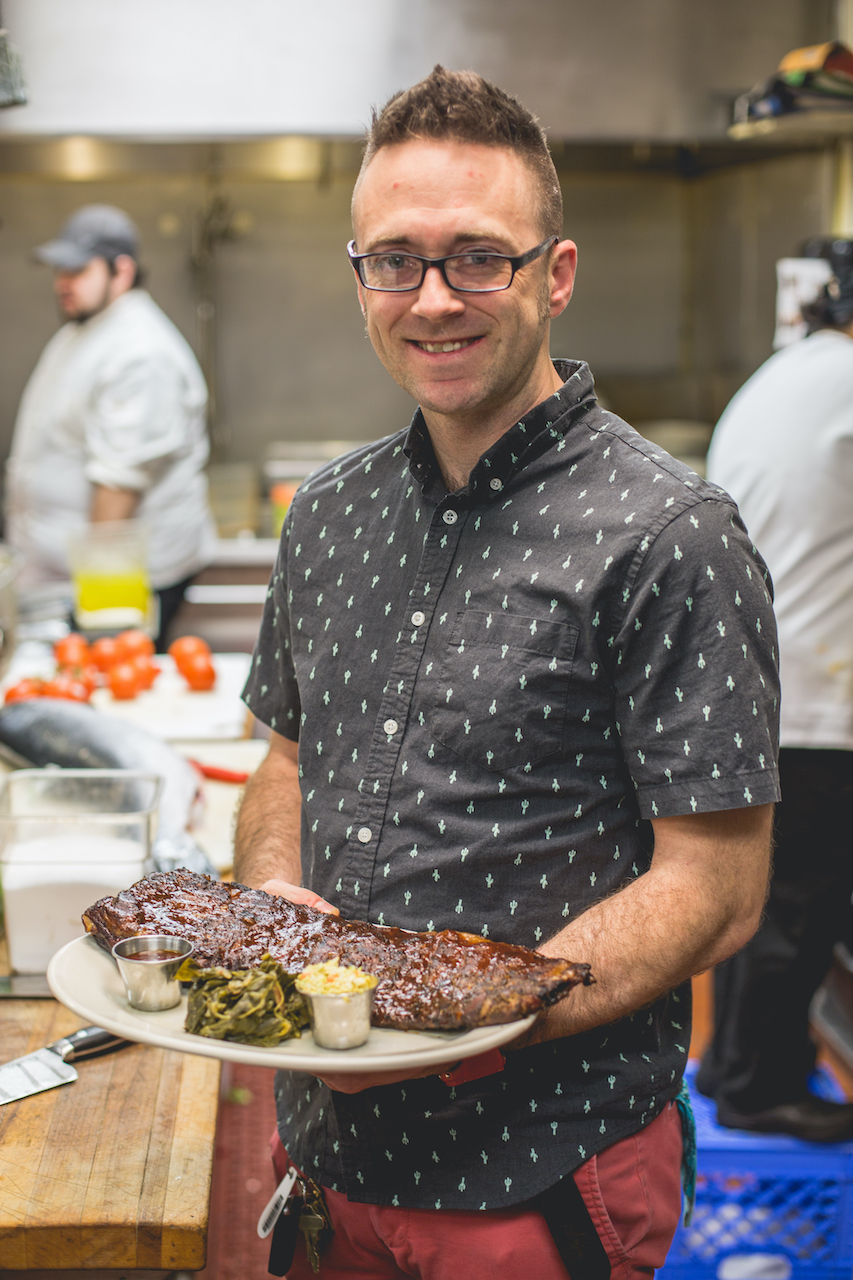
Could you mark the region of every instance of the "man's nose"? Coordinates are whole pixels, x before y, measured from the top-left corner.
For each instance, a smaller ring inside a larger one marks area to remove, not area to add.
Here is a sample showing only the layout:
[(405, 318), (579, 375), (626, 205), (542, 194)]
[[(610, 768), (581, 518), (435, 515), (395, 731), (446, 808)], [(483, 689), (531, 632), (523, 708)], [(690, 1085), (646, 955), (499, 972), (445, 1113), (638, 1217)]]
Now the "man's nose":
[(463, 297), (448, 285), (438, 267), (427, 267), (424, 278), (411, 309), (414, 314), (432, 317), (439, 315), (458, 314), (464, 311), (465, 305)]

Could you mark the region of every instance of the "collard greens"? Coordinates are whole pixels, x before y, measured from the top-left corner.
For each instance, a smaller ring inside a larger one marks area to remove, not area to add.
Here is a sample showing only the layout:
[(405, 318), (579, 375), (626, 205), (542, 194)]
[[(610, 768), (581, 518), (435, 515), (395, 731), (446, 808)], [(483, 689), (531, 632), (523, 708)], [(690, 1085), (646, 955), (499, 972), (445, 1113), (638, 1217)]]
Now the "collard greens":
[(217, 1039), (234, 1041), (265, 1047), (273, 1047), (286, 1039), (300, 1036), (300, 1029), (309, 1023), (304, 998), (294, 989), (295, 975), (290, 975), (267, 952), (257, 967), (246, 970), (233, 970), (217, 967), (201, 969), (192, 957), (185, 962), (178, 975), (181, 980), (193, 982), (189, 993), (185, 1030), (191, 1033)]

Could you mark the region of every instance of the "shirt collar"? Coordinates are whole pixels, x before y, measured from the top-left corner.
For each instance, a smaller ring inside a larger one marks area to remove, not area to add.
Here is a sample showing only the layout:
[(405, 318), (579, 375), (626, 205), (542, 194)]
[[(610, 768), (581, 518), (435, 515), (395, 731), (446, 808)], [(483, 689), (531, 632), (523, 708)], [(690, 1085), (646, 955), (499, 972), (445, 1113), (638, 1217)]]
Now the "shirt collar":
[[(471, 499), (496, 498), (505, 488), (515, 473), (565, 435), (574, 421), (595, 404), (594, 381), (588, 365), (583, 361), (555, 360), (554, 365), (564, 385), (551, 396), (534, 407), (506, 432), (481, 458), (472, 470), (466, 492)], [(413, 418), (404, 443), (404, 451), (409, 460), (411, 473), (421, 486), (426, 496), (441, 497), (445, 492), (426, 422), (419, 408)]]

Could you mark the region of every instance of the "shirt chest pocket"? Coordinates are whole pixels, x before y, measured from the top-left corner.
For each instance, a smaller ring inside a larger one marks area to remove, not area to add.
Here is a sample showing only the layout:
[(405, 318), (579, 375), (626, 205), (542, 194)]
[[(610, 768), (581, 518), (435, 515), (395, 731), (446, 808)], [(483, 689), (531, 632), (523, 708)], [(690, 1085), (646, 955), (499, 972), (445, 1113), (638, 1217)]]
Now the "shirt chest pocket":
[(560, 753), (564, 745), (569, 682), (579, 631), (571, 624), (516, 615), (468, 610), (458, 615), (442, 661), (432, 717), (432, 731), (437, 740), (462, 757), (490, 771), (500, 771)]

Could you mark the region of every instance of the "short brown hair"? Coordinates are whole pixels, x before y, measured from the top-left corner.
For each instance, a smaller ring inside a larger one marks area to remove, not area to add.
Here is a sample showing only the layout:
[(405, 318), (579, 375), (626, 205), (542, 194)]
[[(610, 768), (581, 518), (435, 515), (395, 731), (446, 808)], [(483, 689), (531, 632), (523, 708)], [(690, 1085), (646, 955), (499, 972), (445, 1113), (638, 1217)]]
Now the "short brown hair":
[(415, 85), (392, 96), (380, 111), (373, 110), (359, 180), (380, 148), (420, 138), (465, 142), (507, 148), (517, 153), (533, 172), (540, 192), (539, 218), (543, 235), (562, 235), (562, 193), (544, 132), (534, 116), (520, 103), (473, 71), (449, 71), (437, 64), (430, 75)]

